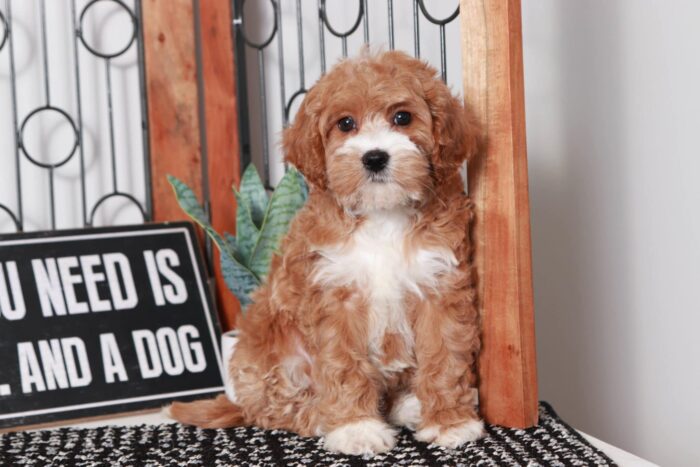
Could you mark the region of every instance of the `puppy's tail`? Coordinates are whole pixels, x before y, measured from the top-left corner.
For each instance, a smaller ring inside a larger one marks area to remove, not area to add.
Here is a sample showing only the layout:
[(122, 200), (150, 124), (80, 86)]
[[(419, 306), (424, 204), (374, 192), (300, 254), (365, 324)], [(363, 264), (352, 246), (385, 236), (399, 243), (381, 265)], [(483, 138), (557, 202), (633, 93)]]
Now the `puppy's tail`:
[(221, 394), (213, 399), (207, 399), (187, 403), (175, 402), (165, 409), (166, 413), (172, 418), (184, 424), (197, 426), (203, 428), (225, 428), (245, 425), (245, 419), (240, 407), (232, 403), (224, 394)]

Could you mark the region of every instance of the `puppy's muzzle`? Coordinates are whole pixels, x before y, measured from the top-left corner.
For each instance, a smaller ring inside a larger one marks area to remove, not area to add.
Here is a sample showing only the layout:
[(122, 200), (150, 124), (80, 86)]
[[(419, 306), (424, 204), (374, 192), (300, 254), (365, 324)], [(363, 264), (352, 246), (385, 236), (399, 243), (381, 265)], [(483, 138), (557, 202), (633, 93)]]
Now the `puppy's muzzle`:
[(389, 155), (385, 151), (379, 150), (372, 150), (365, 153), (362, 158), (362, 162), (365, 168), (369, 171), (374, 173), (378, 173), (382, 171), (387, 165), (389, 160)]

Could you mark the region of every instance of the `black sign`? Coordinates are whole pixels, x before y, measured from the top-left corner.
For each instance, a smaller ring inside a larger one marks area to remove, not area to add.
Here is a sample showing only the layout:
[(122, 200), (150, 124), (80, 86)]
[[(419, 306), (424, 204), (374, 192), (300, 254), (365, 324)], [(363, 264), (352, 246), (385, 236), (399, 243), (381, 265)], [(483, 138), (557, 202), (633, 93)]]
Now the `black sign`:
[(159, 407), (174, 399), (187, 400), (222, 391), (218, 325), (211, 301), (193, 227), (188, 223), (168, 224), (0, 236), (0, 428)]

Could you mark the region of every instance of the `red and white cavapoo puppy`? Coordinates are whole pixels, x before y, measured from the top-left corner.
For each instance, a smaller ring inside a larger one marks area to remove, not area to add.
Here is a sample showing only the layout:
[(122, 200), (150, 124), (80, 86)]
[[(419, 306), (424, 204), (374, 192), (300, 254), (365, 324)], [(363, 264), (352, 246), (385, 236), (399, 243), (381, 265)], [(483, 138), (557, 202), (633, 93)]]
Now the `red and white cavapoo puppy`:
[(415, 439), (453, 448), (482, 437), (484, 427), (476, 411), (475, 364), (479, 348), (479, 327), (468, 228), (473, 211), (459, 172), (461, 164), (477, 149), (477, 132), (469, 114), (429, 65), (397, 51), (344, 60), (319, 80), (306, 96), (291, 127), (285, 130), (282, 140), (287, 162), (300, 169), (311, 187), (309, 200), (297, 215), (272, 262), (267, 282), (256, 292), (245, 317), (240, 321), (240, 339), (229, 365), (236, 396), (235, 405), (223, 395), (213, 400), (172, 404), (170, 414), (179, 421), (203, 427), (247, 425), (290, 430), (305, 436), (324, 436), (326, 449), (349, 454), (370, 455), (391, 449), (395, 443), (395, 425), (415, 430)]

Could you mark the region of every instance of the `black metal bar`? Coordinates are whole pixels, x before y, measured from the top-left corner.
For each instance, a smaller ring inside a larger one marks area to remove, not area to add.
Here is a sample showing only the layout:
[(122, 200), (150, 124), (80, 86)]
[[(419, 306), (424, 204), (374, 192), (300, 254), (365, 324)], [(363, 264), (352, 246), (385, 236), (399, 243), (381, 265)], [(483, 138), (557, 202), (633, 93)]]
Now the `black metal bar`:
[(232, 33), (234, 40), (234, 60), (236, 68), (236, 100), (237, 104), (240, 150), (241, 172), (251, 161), (250, 123), (248, 118), (249, 112), (247, 82), (246, 51), (242, 28), (242, 0), (232, 0)]
[(51, 225), (52, 231), (56, 229), (55, 203), (54, 192), (54, 170), (53, 166), (48, 168), (49, 183), (50, 215), (51, 221)]
[(420, 41), (419, 26), (419, 22), (418, 7), (417, 0), (413, 0), (413, 23), (414, 29), (413, 33), (414, 39), (414, 55), (416, 58), (420, 58)]
[(49, 77), (48, 54), (47, 38), (46, 13), (45, 0), (41, 0), (40, 7), (41, 33), (43, 53), (44, 80), (46, 105), (48, 108), (51, 104), (50, 93)]
[(22, 193), (21, 163), (19, 142), (21, 137), (18, 135), (19, 123), (16, 83), (16, 74), (14, 48), (14, 38), (11, 3), (10, 0), (5, 1), (7, 15), (8, 41), (10, 60), (10, 75), (12, 102), (13, 124), (13, 133), (15, 140), (16, 179), (17, 197), (17, 203), (18, 209), (17, 213), (18, 227), (18, 231), (24, 231), (24, 223)]
[(110, 63), (110, 59), (105, 59), (104, 62), (105, 66), (106, 84), (106, 92), (108, 112), (108, 123), (110, 142), (110, 155), (112, 171), (112, 192), (118, 192), (117, 175), (116, 152), (115, 146), (114, 127), (113, 107)]
[(370, 37), (369, 34), (369, 22), (368, 7), (367, 0), (363, 0), (364, 10), (364, 32), (363, 30), (364, 38), (364, 42), (365, 44), (369, 44)]
[[(201, 21), (200, 0), (193, 0), (193, 16), (195, 44), (195, 57), (197, 84), (200, 145), (201, 176), (202, 188), (202, 196), (206, 218), (211, 222), (211, 204), (210, 183), (208, 171), (208, 146), (206, 122), (206, 109), (202, 55)], [(207, 260), (207, 266), (210, 276), (214, 272), (212, 244), (210, 237), (205, 235), (205, 252)]]
[(266, 87), (264, 55), (264, 51), (262, 48), (257, 51), (258, 57), (259, 87), (259, 96), (261, 107), (262, 140), (264, 176), (264, 183), (266, 187), (272, 187), (270, 182), (271, 178), (270, 170), (269, 149), (268, 132)]
[(321, 70), (321, 74), (326, 74), (326, 57), (325, 46), (324, 23), (323, 4), (323, 0), (318, 0), (319, 18), (319, 40), (320, 48)]
[[(282, 38), (283, 37), (282, 28), (282, 24), (281, 7), (276, 9), (279, 37), (277, 42), (278, 46), (278, 59), (279, 75), (281, 108), (284, 109), (286, 105), (286, 94), (284, 58), (284, 50)], [(287, 127), (288, 123), (285, 112), (283, 112), (283, 127)], [(300, 5), (297, 1), (297, 14), (300, 15)], [(301, 34), (300, 24), (298, 24), (298, 33)], [(303, 80), (303, 72), (302, 70), (301, 75)], [(301, 60), (301, 53), (300, 58)]]
[[(299, 60), (299, 72), (300, 88), (303, 89), (305, 88), (305, 75), (304, 52), (303, 36), (302, 17), (301, 0), (297, 0), (297, 8), (296, 12), (297, 18), (298, 42)], [(280, 36), (277, 42), (282, 43), (282, 39), (281, 28), (280, 31)], [(280, 18), (280, 26), (281, 24), (281, 16)]]
[(83, 132), (82, 109), (80, 70), (80, 65), (78, 47), (79, 36), (81, 33), (78, 27), (77, 20), (76, 0), (71, 1), (72, 24), (74, 35), (74, 47), (75, 63), (74, 61), (75, 71), (77, 108), (78, 120), (78, 137), (80, 168), (81, 202), (82, 217), (84, 226), (88, 226), (87, 209), (86, 180), (84, 151), (83, 144)]
[(394, 50), (395, 46), (394, 27), (393, 1), (394, 0), (387, 0), (388, 6), (388, 20), (389, 46), (390, 50)]
[(447, 70), (446, 47), (446, 40), (445, 25), (439, 25), (440, 33), (440, 43), (441, 65), (441, 78), (445, 83), (447, 79)]
[(146, 84), (146, 72), (144, 44), (142, 21), (142, 4), (141, 0), (135, 0), (135, 10), (137, 33), (137, 51), (138, 61), (140, 65), (139, 74), (139, 88), (141, 116), (142, 143), (143, 151), (143, 160), (145, 191), (145, 205), (143, 210), (146, 221), (151, 221), (153, 216), (153, 197), (152, 190), (150, 150), (148, 131), (148, 106)]

